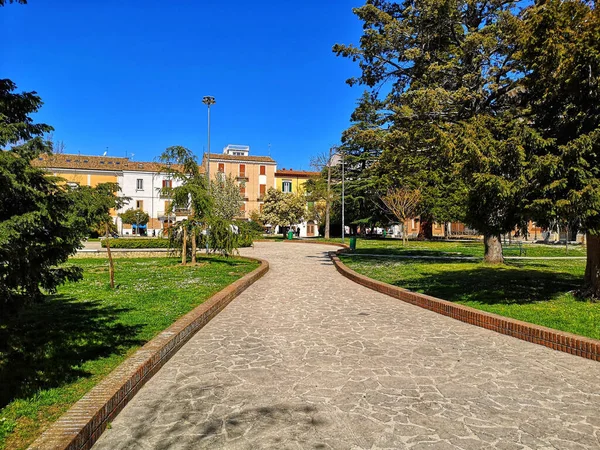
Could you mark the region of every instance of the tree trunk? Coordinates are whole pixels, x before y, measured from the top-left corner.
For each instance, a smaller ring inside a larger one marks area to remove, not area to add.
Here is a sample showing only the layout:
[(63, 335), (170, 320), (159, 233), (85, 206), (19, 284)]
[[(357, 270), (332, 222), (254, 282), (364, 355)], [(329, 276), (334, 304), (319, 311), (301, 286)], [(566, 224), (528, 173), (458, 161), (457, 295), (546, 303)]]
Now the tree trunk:
[(404, 220), (402, 223), (401, 233), (402, 231), (402, 242), (403, 248), (406, 244), (407, 238), (406, 228), (406, 224)]
[(187, 229), (184, 225), (183, 229), (183, 233), (182, 252), (182, 265), (186, 265), (187, 261)]
[(114, 264), (111, 251), (110, 249), (109, 226), (107, 222), (106, 225), (106, 244), (107, 254), (109, 262), (109, 270), (110, 286), (113, 290), (115, 286), (114, 281)]
[(587, 259), (584, 279), (586, 287), (590, 295), (596, 298), (600, 298), (600, 235), (588, 232), (586, 235), (587, 247)]
[(492, 235), (488, 234), (484, 234), (484, 246), (485, 250), (484, 257), (484, 262), (488, 263), (497, 264), (502, 264), (504, 261), (503, 257), (501, 239), (500, 234), (496, 234)]
[(197, 249), (196, 234), (196, 229), (195, 225), (192, 229), (191, 242), (191, 260), (192, 264), (196, 264), (196, 253)]
[[(325, 234), (325, 238), (328, 239), (330, 238), (330, 208), (331, 204), (330, 200), (331, 172), (331, 165), (329, 160), (328, 167), (327, 192), (326, 207), (326, 213)], [(331, 159), (331, 151), (330, 153), (330, 161)]]

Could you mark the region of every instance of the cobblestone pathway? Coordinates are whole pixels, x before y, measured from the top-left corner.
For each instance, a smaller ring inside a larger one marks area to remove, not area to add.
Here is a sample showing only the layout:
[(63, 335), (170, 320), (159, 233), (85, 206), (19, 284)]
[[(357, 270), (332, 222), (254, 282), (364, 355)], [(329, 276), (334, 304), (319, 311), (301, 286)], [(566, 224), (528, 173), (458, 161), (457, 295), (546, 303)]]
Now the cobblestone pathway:
[(271, 263), (271, 271), (226, 308), (175, 355), (135, 397), (96, 444), (95, 449), (194, 449), (198, 448), (355, 449), (600, 449), (600, 364), (452, 320), (361, 287), (339, 275), (325, 255), (332, 247), (296, 244), (260, 243), (242, 253), (263, 257)]

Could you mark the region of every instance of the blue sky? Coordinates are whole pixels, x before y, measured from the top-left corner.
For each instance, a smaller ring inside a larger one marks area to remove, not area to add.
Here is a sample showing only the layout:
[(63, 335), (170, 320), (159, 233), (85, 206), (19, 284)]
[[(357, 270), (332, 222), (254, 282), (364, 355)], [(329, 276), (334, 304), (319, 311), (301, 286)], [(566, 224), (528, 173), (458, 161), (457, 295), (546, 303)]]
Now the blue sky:
[(269, 142), (279, 168), (309, 169), (309, 158), (338, 142), (361, 91), (345, 84), (345, 79), (358, 74), (358, 67), (352, 62), (334, 55), (330, 48), (336, 43), (358, 43), (362, 26), (351, 10), (365, 2), (345, 0), (291, 2), (283, 1), (202, 0), (148, 1), (88, 0), (30, 0), (28, 5), (8, 5), (0, 9), (0, 35), (3, 45), (0, 67), (1, 76), (12, 79), (20, 90), (37, 90), (45, 104), (36, 119), (54, 126), (56, 139), (64, 141), (67, 153), (102, 154), (108, 146), (108, 155), (121, 156), (135, 154), (134, 160), (151, 160), (169, 145), (181, 145), (191, 148), (200, 156), (207, 141), (207, 113), (201, 100), (204, 95), (214, 95), (217, 101), (211, 110), (211, 150), (219, 153), (226, 144), (248, 144), (253, 155), (267, 155)]

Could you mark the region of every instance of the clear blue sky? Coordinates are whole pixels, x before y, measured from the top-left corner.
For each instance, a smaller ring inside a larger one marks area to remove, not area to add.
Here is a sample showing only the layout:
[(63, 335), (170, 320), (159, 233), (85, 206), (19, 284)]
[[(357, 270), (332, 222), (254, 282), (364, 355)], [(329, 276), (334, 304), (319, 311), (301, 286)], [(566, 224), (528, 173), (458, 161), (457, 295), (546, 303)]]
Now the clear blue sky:
[(135, 154), (135, 160), (151, 160), (169, 145), (184, 145), (200, 156), (207, 141), (206, 107), (200, 102), (204, 95), (215, 95), (217, 103), (211, 110), (211, 150), (218, 153), (227, 144), (248, 144), (253, 155), (267, 155), (269, 142), (278, 167), (308, 169), (310, 156), (323, 151), (338, 142), (361, 91), (345, 84), (346, 79), (358, 73), (356, 64), (332, 54), (331, 48), (334, 43), (358, 43), (362, 26), (350, 9), (365, 3), (360, 0), (309, 0), (302, 2), (229, 0), (124, 1), (110, 0), (30, 0), (28, 5), (10, 4), (0, 9), (0, 36), (3, 44), (0, 59), (0, 77), (13, 79), (20, 90), (37, 90), (45, 104), (36, 118), (55, 127), (54, 138), (65, 141), (67, 153), (102, 154), (108, 146), (109, 155), (120, 156)]

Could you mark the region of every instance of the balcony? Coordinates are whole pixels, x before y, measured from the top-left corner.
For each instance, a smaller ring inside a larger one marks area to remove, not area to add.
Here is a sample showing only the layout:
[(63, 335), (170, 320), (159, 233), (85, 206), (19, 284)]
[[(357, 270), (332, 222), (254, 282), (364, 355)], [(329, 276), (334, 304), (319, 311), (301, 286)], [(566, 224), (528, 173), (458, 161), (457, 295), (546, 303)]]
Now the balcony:
[(243, 180), (247, 181), (250, 179), (246, 176), (248, 175), (244, 172), (240, 172), (236, 177), (237, 180)]
[(160, 218), (165, 218), (177, 216), (177, 217), (182, 216), (187, 216), (192, 212), (188, 209), (184, 209), (178, 208), (180, 209), (176, 209), (172, 212), (162, 211), (158, 211), (157, 213), (157, 217)]

